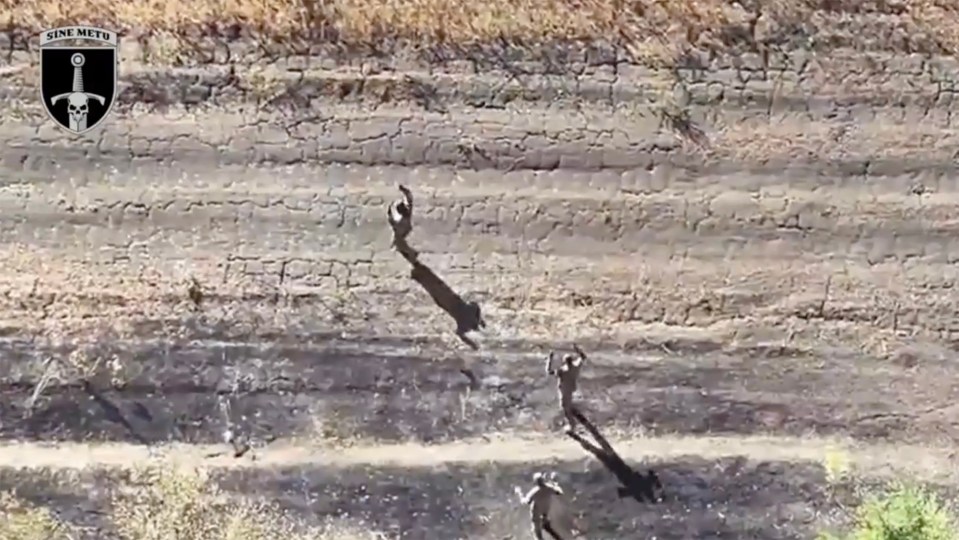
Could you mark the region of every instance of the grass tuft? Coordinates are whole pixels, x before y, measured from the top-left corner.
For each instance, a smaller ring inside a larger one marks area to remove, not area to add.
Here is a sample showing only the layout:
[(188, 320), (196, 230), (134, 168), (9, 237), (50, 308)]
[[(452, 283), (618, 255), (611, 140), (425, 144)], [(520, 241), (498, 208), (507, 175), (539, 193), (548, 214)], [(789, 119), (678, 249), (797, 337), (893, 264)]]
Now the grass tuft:
[(112, 518), (120, 537), (125, 540), (162, 540), (172, 538), (180, 540), (303, 540), (321, 538), (316, 531), (305, 531), (273, 505), (262, 501), (240, 501), (224, 496), (203, 472), (188, 472), (171, 468), (150, 467), (136, 472), (132, 479), (139, 489), (115, 499)]
[(71, 540), (67, 526), (61, 522), (46, 508), (35, 507), (24, 502), (9, 492), (2, 492), (0, 496), (0, 540)]
[(829, 484), (833, 485), (848, 481), (852, 472), (852, 465), (849, 453), (841, 449), (831, 449), (825, 455), (823, 461), (823, 466), (826, 473), (826, 479)]
[[(117, 535), (124, 540), (381, 540), (382, 536), (367, 529), (363, 523), (340, 519), (329, 519), (316, 527), (307, 527), (282, 511), (275, 504), (258, 500), (239, 499), (221, 492), (204, 472), (170, 467), (151, 466), (134, 471), (130, 485), (126, 485), (114, 499), (110, 519)], [(70, 528), (46, 509), (28, 505), (10, 493), (0, 493), (0, 540), (74, 540)]]

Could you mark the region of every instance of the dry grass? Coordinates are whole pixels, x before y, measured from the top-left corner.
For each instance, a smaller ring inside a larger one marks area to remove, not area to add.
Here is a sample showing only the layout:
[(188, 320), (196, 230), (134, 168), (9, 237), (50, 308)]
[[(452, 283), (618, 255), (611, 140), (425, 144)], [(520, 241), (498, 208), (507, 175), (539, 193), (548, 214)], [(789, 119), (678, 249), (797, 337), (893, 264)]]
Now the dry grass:
[(275, 507), (262, 502), (235, 501), (227, 498), (200, 473), (192, 474), (172, 469), (150, 468), (136, 472), (133, 481), (137, 488), (130, 495), (120, 496), (114, 501), (112, 521), (123, 540), (157, 540), (169, 538), (184, 540), (272, 540), (317, 538), (317, 532), (300, 530), (290, 518), (284, 515)]
[(280, 41), (301, 39), (322, 30), (326, 37), (349, 43), (374, 43), (387, 38), (434, 44), (464, 44), (503, 39), (524, 43), (563, 40), (615, 39), (641, 56), (677, 55), (690, 49), (721, 50), (743, 47), (754, 50), (799, 39), (805, 47), (843, 45), (843, 41), (861, 42), (869, 36), (876, 40), (871, 47), (916, 51), (954, 51), (959, 45), (959, 16), (953, 0), (903, 0), (899, 2), (848, 0), (780, 0), (738, 3), (719, 0), (488, 0), (464, 3), (459, 0), (272, 0), (215, 0), (187, 3), (146, 0), (118, 3), (108, 0), (81, 0), (65, 3), (54, 0), (2, 0), (0, 12), (9, 13), (9, 24), (35, 31), (53, 26), (82, 22), (100, 24), (122, 30), (178, 35), (191, 31), (241, 27), (259, 35)]
[(13, 493), (5, 492), (0, 494), (0, 540), (70, 540), (72, 537), (68, 531), (68, 527), (56, 518), (48, 509), (32, 506), (19, 499)]
[[(317, 527), (306, 527), (274, 505), (260, 500), (237, 499), (223, 493), (208, 479), (203, 471), (154, 466), (134, 470), (130, 484), (118, 489), (108, 518), (121, 540), (378, 540), (380, 536), (368, 530), (360, 523), (353, 523), (343, 520), (330, 520)], [(0, 540), (70, 540), (76, 536), (69, 526), (56, 518), (49, 510), (24, 503), (12, 494), (5, 493), (0, 496)]]

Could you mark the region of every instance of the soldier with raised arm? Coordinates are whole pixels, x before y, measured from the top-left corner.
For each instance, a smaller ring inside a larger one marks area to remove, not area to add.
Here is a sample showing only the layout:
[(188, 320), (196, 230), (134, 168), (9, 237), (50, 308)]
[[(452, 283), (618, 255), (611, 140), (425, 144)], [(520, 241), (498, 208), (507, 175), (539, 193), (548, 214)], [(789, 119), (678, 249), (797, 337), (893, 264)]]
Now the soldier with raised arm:
[(411, 191), (404, 185), (397, 185), (402, 194), (402, 198), (391, 203), (388, 208), (388, 221), (391, 227), (393, 235), (392, 245), (407, 259), (415, 259), (417, 254), (408, 244), (406, 240), (412, 229), (412, 221), (413, 199)]
[(550, 475), (549, 481), (541, 472), (537, 472), (533, 475), (534, 487), (524, 495), (519, 487), (514, 488), (520, 497), (522, 504), (529, 506), (533, 535), (536, 540), (543, 540), (543, 529), (547, 530), (556, 540), (571, 540), (574, 536), (567, 523), (566, 508), (563, 489), (555, 482), (555, 475)]
[(553, 367), (555, 354), (552, 350), (546, 359), (546, 374), (557, 377), (557, 386), (561, 407), (567, 423), (566, 433), (571, 435), (575, 432), (575, 428), (578, 421), (577, 414), (573, 402), (573, 396), (576, 391), (581, 368), (586, 360), (586, 355), (575, 343), (573, 346), (576, 356), (569, 354), (564, 355), (562, 363), (558, 368)]

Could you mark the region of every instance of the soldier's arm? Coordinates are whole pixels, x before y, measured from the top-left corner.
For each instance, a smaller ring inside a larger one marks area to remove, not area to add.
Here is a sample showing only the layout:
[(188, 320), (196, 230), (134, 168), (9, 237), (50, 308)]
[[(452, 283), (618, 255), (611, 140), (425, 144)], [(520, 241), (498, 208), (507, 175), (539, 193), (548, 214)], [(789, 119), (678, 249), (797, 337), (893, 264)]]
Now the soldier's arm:
[(524, 495), (517, 486), (517, 493), (521, 494), (521, 503), (525, 505), (531, 504), (530, 503), (537, 492), (537, 487), (532, 488), (532, 489)]
[(571, 363), (571, 367), (575, 368), (579, 368), (584, 364), (585, 360), (583, 357), (578, 357), (573, 359)]
[(398, 201), (394, 201), (387, 206), (388, 222), (394, 227), (398, 225), (404, 221), (404, 217), (398, 208)]
[(586, 362), (587, 358), (586, 354), (584, 352), (578, 345), (574, 343), (573, 346), (574, 351), (578, 354), (578, 359), (574, 362), (578, 365), (581, 365)]
[(406, 186), (402, 185), (398, 185), (398, 189), (402, 192), (411, 211), (413, 206), (413, 197), (411, 192)]
[(546, 484), (549, 489), (560, 495), (565, 493), (560, 485), (557, 476), (554, 470), (547, 478)]
[(552, 352), (548, 356), (545, 361), (545, 373), (549, 375), (553, 375), (557, 372), (553, 369), (554, 361), (554, 356)]

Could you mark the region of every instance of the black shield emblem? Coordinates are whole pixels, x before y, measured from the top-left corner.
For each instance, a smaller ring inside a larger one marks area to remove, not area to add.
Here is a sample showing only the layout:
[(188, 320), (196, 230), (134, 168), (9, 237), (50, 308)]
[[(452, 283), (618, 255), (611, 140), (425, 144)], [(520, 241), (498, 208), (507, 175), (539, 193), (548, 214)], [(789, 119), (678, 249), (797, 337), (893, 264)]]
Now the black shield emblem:
[(116, 32), (94, 27), (71, 26), (48, 30), (40, 33), (40, 97), (45, 109), (52, 120), (63, 129), (73, 134), (83, 134), (102, 124), (112, 109), (117, 97), (118, 77), (118, 36)]

